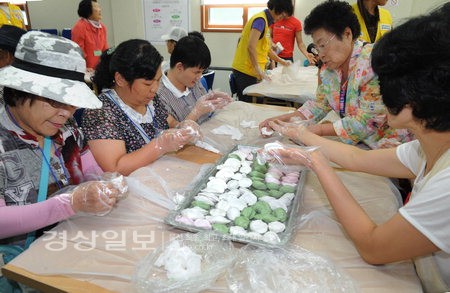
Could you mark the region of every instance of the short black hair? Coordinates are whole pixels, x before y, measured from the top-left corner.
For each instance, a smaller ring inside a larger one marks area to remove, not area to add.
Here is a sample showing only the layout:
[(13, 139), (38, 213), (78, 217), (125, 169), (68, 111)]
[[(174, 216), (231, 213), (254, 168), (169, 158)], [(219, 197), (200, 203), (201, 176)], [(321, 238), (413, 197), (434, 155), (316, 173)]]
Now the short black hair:
[(352, 7), (348, 2), (342, 1), (329, 0), (320, 4), (313, 9), (305, 19), (304, 24), (304, 28), (305, 34), (310, 35), (319, 29), (324, 29), (336, 35), (340, 39), (346, 28), (349, 27), (352, 32), (352, 37), (354, 41), (361, 35), (361, 28), (356, 15)]
[(447, 35), (450, 31), (450, 2), (447, 3), (429, 14), (415, 17), (398, 26), (390, 32), (384, 35), (374, 46), (371, 63), (374, 71), (379, 77), (380, 89), (384, 103), (390, 113), (397, 115), (407, 104), (411, 107), (413, 116), (424, 122), (425, 128), (437, 131), (450, 131), (450, 39)]
[(149, 80), (154, 78), (162, 62), (163, 58), (154, 46), (146, 40), (138, 39), (132, 39), (120, 43), (115, 49), (113, 48), (106, 50), (101, 56), (100, 61), (95, 70), (93, 81), (100, 93), (103, 88), (111, 88), (114, 84), (115, 81), (114, 76), (116, 72), (120, 73), (128, 83), (132, 84), (136, 79), (143, 78)]
[(180, 39), (177, 43), (170, 57), (170, 67), (173, 68), (179, 61), (183, 64), (185, 68), (197, 67), (204, 69), (209, 67), (211, 62), (211, 58), (210, 51), (206, 43), (199, 38), (194, 36), (187, 36)]
[(203, 41), (205, 41), (205, 39), (202, 33), (198, 31), (190, 31), (188, 34), (188, 36), (192, 36), (197, 37)]
[(15, 89), (7, 87), (4, 87), (3, 98), (5, 102), (5, 104), (11, 107), (22, 105), (28, 100), (32, 100), (31, 103), (33, 103), (33, 101), (36, 96), (36, 95), (30, 93)]
[(292, 1), (293, 0), (269, 0), (267, 3), (267, 7), (271, 10), (272, 10), (277, 14), (285, 13), (289, 16), (292, 16), (294, 11), (294, 7)]
[(92, 15), (93, 5), (92, 7), (92, 2), (97, 2), (97, 0), (82, 0), (79, 4), (77, 13), (78, 13), (79, 16), (84, 18), (88, 18)]

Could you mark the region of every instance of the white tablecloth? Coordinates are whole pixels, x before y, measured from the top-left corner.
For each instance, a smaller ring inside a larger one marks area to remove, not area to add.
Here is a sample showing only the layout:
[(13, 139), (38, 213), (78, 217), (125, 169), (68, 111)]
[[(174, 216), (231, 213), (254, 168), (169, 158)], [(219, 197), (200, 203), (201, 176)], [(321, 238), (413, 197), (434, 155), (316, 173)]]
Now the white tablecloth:
[(259, 83), (249, 86), (242, 92), (247, 95), (264, 96), (294, 102), (301, 103), (301, 104), (308, 100), (315, 98), (315, 94), (318, 83), (318, 70), (316, 66), (302, 67), (299, 63), (295, 63), (288, 67), (278, 67), (271, 71), (271, 80), (269, 81), (264, 80)]
[[(131, 188), (129, 197), (118, 203), (117, 208), (105, 217), (87, 216), (77, 216), (61, 223), (44, 238), (38, 238), (29, 249), (10, 263), (37, 274), (57, 274), (91, 282), (115, 292), (135, 292), (131, 280), (136, 264), (146, 255), (163, 243), (182, 232), (165, 224), (163, 220), (172, 204), (169, 199), (177, 191), (183, 191), (209, 167), (166, 156), (147, 167), (138, 170), (128, 177)], [(314, 253), (328, 258), (341, 270), (350, 277), (360, 292), (422, 292), (421, 287), (411, 261), (406, 261), (380, 266), (373, 266), (366, 263), (360, 257), (353, 244), (337, 221), (323, 190), (314, 174), (309, 171), (303, 191), (303, 199), (298, 212), (299, 216), (291, 241)], [(382, 223), (395, 214), (398, 208), (398, 201), (389, 180), (381, 177), (359, 173), (338, 170), (338, 175), (375, 223)], [(225, 110), (216, 114), (213, 120), (202, 126), (205, 134), (209, 136), (209, 130), (223, 123), (239, 125), (238, 119), (260, 119), (281, 113), (249, 104), (234, 103)], [(221, 277), (210, 291), (227, 292), (227, 287), (225, 277)], [(256, 141), (263, 142), (257, 135), (257, 129), (248, 129), (246, 142)], [(235, 143), (226, 137), (221, 137), (224, 151)], [(247, 111), (254, 113), (248, 116)]]

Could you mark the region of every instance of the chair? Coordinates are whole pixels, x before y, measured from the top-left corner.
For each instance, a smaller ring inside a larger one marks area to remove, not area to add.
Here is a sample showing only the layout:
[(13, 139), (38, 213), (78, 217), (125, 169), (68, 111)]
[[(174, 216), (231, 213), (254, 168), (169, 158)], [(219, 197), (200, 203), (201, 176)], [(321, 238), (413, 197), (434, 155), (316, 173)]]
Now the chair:
[(214, 80), (215, 72), (214, 70), (208, 70), (207, 73), (203, 74), (202, 76), (206, 81), (207, 86), (206, 89), (208, 90), (212, 89)]
[(73, 117), (77, 123), (79, 127), (80, 125), (81, 127), (82, 115), (83, 113), (85, 108), (79, 108), (74, 112)]
[(55, 35), (58, 35), (58, 30), (56, 29), (40, 29), (40, 31)]
[(236, 84), (235, 77), (233, 73), (230, 73), (229, 76), (229, 84), (232, 98), (235, 94), (237, 94), (237, 89)]
[(207, 92), (208, 90), (208, 85), (205, 77), (202, 76), (200, 80), (200, 81), (202, 85), (205, 89)]
[(62, 31), (61, 35), (66, 38), (69, 39), (71, 39), (71, 29), (69, 28), (64, 28)]

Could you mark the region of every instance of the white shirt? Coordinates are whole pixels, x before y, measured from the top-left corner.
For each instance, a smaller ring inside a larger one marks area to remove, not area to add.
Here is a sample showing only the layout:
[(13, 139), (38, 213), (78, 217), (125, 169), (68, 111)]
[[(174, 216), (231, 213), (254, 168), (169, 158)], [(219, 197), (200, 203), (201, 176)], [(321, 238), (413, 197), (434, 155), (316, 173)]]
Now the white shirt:
[(155, 110), (153, 103), (153, 99), (147, 106), (149, 111), (148, 111), (143, 115), (138, 112), (126, 104), (117, 94), (114, 89), (108, 89), (104, 91), (109, 93), (109, 97), (113, 99), (113, 100), (126, 114), (133, 122), (138, 124), (147, 123), (152, 123)]
[(178, 98), (178, 99), (189, 95), (191, 91), (190, 89), (186, 87), (184, 92), (182, 92), (172, 84), (172, 83), (167, 76), (165, 72), (163, 75), (162, 73), (162, 81), (165, 87), (171, 92), (172, 92), (175, 97)]
[(415, 140), (401, 145), (397, 149), (397, 156), (402, 163), (416, 175), (410, 201), (399, 210), (400, 214), (417, 229), (438, 247), (442, 250), (434, 253), (433, 256), (444, 280), (449, 286), (450, 282), (450, 163), (450, 150), (447, 151), (435, 165), (436, 168), (444, 160), (448, 160), (443, 169), (433, 175), (433, 170), (425, 176), (424, 175), (426, 164), (425, 158), (421, 154), (421, 149), (419, 141)]

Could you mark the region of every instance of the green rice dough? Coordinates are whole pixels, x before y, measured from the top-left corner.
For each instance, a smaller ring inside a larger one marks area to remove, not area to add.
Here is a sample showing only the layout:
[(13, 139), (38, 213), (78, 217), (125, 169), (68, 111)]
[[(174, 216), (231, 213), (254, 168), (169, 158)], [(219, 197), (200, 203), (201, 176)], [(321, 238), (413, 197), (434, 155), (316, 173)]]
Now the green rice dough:
[(241, 216), (243, 216), (250, 220), (253, 219), (256, 214), (256, 211), (251, 207), (248, 207), (244, 208), (241, 212)]
[(281, 185), (276, 183), (266, 183), (266, 187), (267, 185), (268, 189), (273, 190), (277, 190), (279, 189)]
[(249, 178), (253, 181), (252, 182), (258, 181), (257, 182), (265, 183), (264, 178), (259, 177), (255, 176)]
[(228, 158), (234, 158), (239, 160), (240, 162), (241, 160), (241, 158), (236, 154), (230, 154), (229, 153)]
[(250, 221), (249, 219), (243, 216), (241, 216), (237, 217), (234, 221), (234, 224), (237, 226), (239, 226), (245, 229), (247, 229), (249, 225)]
[(213, 222), (212, 227), (214, 230), (224, 234), (228, 234), (229, 232), (229, 228), (224, 224), (218, 223), (214, 223)]
[(254, 220), (263, 220), (261, 219), (265, 216), (262, 214), (256, 214), (253, 219)]
[(266, 202), (262, 201), (258, 201), (252, 206), (255, 211), (260, 214), (270, 214), (272, 211), (269, 204)]
[(270, 196), (271, 196), (278, 199), (279, 198), (284, 194), (282, 191), (276, 190), (269, 190), (269, 192)]
[(267, 223), (269, 223), (273, 222), (278, 221), (278, 218), (275, 216), (271, 214), (261, 214), (261, 220)]
[(273, 210), (273, 215), (281, 222), (285, 222), (287, 219), (287, 215), (286, 211), (282, 208), (277, 208)]
[(204, 202), (200, 201), (194, 201), (191, 203), (191, 207), (195, 207), (196, 206), (206, 210), (209, 210), (210, 209), (210, 205)]
[(267, 173), (267, 169), (268, 170), (266, 166), (264, 165), (262, 165), (255, 163), (252, 167), (253, 170), (259, 172), (263, 173), (263, 174)]
[(253, 181), (252, 185), (255, 189), (262, 190), (266, 190), (267, 188), (266, 184), (262, 182), (257, 181)]
[(251, 177), (258, 177), (263, 179), (265, 178), (265, 174), (255, 170), (251, 171), (248, 175)]
[(255, 196), (259, 198), (264, 196), (268, 196), (270, 194), (265, 190), (253, 190), (253, 192), (255, 195)]
[(295, 186), (284, 185), (280, 187), (279, 192), (280, 190), (283, 194), (286, 193), (294, 193), (295, 191)]

